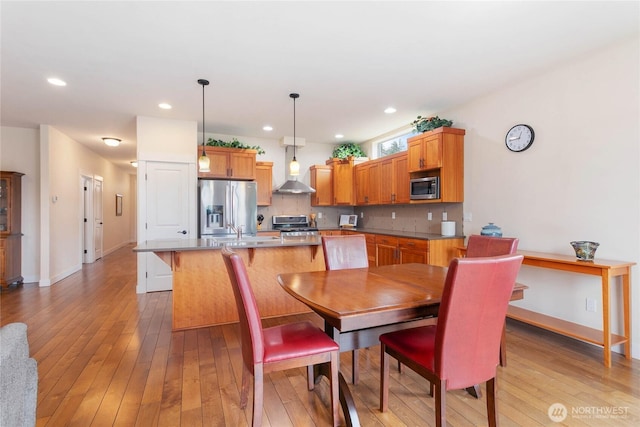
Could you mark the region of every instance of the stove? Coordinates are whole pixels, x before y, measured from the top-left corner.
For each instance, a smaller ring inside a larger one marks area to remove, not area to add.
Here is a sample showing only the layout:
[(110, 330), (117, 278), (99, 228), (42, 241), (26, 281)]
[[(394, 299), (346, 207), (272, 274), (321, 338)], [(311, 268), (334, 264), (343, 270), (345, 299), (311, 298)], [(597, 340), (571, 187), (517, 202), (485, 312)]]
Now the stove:
[(290, 237), (302, 237), (319, 235), (318, 229), (310, 226), (309, 216), (305, 215), (274, 215), (272, 218), (272, 228), (275, 230), (279, 230), (281, 237), (285, 238)]

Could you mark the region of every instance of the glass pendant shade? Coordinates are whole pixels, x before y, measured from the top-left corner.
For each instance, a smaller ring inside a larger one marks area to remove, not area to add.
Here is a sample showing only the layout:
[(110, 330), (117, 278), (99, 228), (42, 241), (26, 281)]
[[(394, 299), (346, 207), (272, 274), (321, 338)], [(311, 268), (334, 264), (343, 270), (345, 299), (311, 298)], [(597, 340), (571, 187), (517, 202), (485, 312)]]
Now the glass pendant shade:
[(290, 173), (288, 173), (292, 176), (298, 176), (299, 174), (300, 169), (300, 165), (298, 161), (294, 158), (290, 163), (289, 168)]
[(200, 156), (198, 160), (199, 170), (201, 172), (210, 172), (210, 160), (206, 155), (206, 151), (205, 153), (204, 148), (201, 156)]

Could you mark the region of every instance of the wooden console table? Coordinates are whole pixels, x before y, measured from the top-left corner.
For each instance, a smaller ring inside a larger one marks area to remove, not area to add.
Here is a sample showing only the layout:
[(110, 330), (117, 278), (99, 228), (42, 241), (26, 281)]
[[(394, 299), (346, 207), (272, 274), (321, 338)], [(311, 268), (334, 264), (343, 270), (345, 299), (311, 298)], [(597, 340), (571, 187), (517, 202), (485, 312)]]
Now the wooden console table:
[[(634, 262), (628, 262), (597, 259), (593, 261), (580, 261), (574, 256), (528, 251), (517, 251), (524, 256), (523, 265), (597, 276), (601, 276), (603, 330), (595, 329), (514, 306), (509, 306), (507, 317), (520, 321), (564, 335), (602, 346), (604, 350), (604, 363), (605, 367), (611, 367), (611, 347), (620, 344), (624, 344), (624, 354), (627, 359), (631, 359), (631, 344), (630, 273)], [(610, 290), (613, 279), (620, 276), (621, 280), (623, 303), (623, 317), (624, 331), (623, 335), (611, 334), (611, 313)], [(464, 254), (466, 248), (459, 248), (459, 255)]]

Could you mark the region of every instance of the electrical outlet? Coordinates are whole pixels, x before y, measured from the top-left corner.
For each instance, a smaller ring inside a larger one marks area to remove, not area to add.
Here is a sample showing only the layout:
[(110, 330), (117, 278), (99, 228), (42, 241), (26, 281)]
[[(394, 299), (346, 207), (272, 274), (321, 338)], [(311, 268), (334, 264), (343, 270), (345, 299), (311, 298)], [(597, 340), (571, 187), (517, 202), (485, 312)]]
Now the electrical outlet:
[(589, 312), (594, 312), (594, 314), (597, 310), (596, 304), (596, 300), (592, 298), (586, 298), (586, 311)]
[(361, 211), (360, 216), (361, 219), (364, 218), (364, 212), (362, 212)]
[(442, 219), (443, 221), (447, 221), (447, 213), (445, 210), (442, 214)]
[(396, 216), (395, 212), (392, 212), (392, 217), (391, 215), (392, 219), (394, 219), (396, 218)]
[(319, 218), (317, 219), (322, 219), (322, 212), (318, 212), (317, 216)]
[(468, 212), (463, 214), (463, 221), (466, 222), (472, 222), (472, 213)]
[(432, 212), (428, 212), (427, 216), (427, 220), (430, 221), (433, 219)]

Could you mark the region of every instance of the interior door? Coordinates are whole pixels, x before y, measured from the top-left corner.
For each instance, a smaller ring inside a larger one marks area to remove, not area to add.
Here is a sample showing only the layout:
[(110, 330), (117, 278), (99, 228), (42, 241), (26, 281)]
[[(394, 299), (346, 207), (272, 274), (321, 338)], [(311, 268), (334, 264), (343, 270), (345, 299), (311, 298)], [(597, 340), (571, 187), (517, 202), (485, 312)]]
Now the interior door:
[(95, 253), (93, 244), (94, 234), (93, 223), (94, 225), (93, 208), (93, 178), (89, 176), (82, 176), (81, 180), (83, 203), (83, 222), (82, 226), (83, 236), (83, 252), (82, 257), (83, 263), (93, 263), (95, 260)]
[(101, 258), (103, 254), (103, 182), (101, 178), (97, 177), (94, 180), (94, 189), (93, 191), (94, 207), (94, 260), (97, 260)]
[[(194, 198), (195, 189), (189, 185), (189, 165), (185, 163), (147, 162), (146, 167), (145, 197), (146, 201), (146, 240), (167, 239), (186, 239), (191, 237), (192, 225), (190, 219), (196, 207), (195, 196)], [(170, 267), (155, 254), (149, 253), (146, 257), (146, 292), (172, 290), (172, 273)]]

